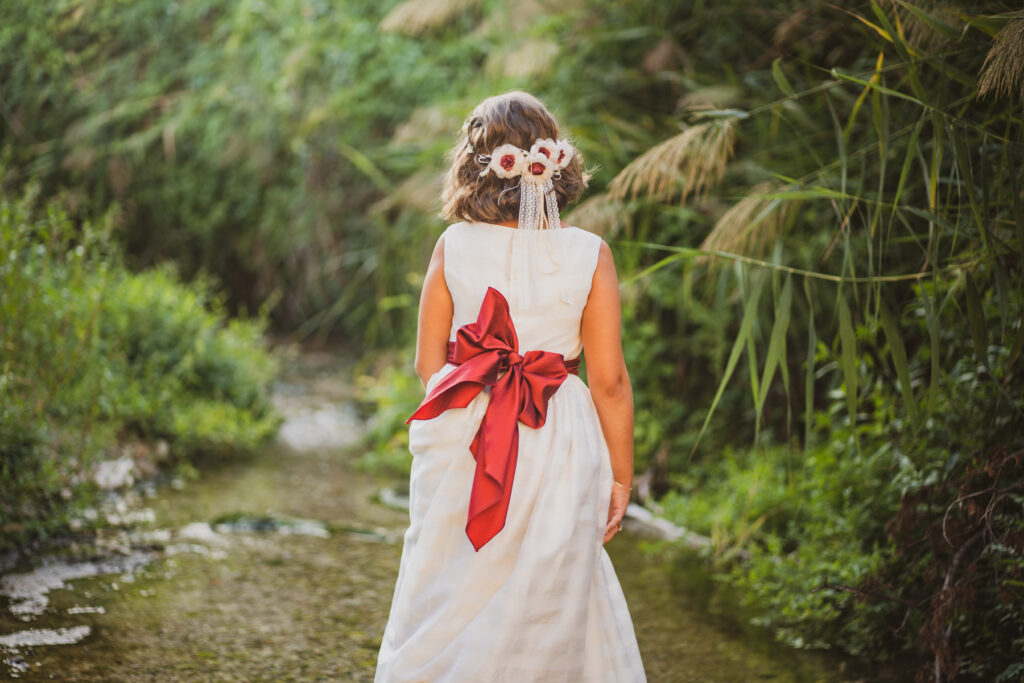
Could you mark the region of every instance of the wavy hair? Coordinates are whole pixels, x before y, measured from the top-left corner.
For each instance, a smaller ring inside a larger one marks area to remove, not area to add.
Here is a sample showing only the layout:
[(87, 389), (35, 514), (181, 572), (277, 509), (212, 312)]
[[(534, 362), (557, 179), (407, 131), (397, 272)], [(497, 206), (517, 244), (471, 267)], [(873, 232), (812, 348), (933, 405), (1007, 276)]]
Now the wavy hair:
[[(488, 154), (501, 144), (509, 143), (527, 151), (538, 138), (560, 139), (558, 123), (540, 100), (526, 92), (515, 91), (488, 98), (481, 102), (466, 119), (457, 143), (450, 153), (451, 165), (444, 182), (440, 215), (447, 220), (461, 220), (494, 223), (518, 219), (520, 193), (515, 190), (519, 178), (501, 179), (491, 172), (481, 178), (480, 171), (486, 167), (477, 160), (478, 154)], [(578, 149), (568, 166), (562, 170), (560, 179), (552, 181), (560, 212), (580, 197), (589, 180)]]

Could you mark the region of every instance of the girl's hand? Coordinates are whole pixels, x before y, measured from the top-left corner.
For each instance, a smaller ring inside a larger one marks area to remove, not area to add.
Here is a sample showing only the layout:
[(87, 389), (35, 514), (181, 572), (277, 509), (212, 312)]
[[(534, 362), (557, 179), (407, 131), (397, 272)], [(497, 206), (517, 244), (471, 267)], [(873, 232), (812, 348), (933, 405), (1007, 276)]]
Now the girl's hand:
[(603, 543), (607, 543), (612, 538), (621, 530), (621, 523), (630, 499), (630, 491), (613, 483), (609, 508), (608, 520), (604, 536)]

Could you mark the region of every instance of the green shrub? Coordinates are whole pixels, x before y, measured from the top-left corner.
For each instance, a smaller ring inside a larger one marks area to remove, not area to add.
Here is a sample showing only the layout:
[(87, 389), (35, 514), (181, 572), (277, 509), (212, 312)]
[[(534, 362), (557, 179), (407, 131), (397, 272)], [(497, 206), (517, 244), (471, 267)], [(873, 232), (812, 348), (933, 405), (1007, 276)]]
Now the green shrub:
[(369, 427), (364, 438), (365, 451), (357, 463), (360, 468), (402, 479), (407, 478), (410, 472), (412, 456), (409, 451), (408, 430), (405, 422), (418, 406), (424, 395), (423, 388), (413, 369), (413, 355), (410, 348), (400, 352), (374, 358), (364, 371), (360, 372), (357, 382), (358, 392), (357, 397), (368, 420)]
[[(973, 353), (973, 341), (957, 333), (953, 306), (941, 311), (939, 351), (952, 362), (939, 384), (934, 409), (919, 431), (903, 415), (897, 383), (877, 361), (882, 331), (865, 326), (859, 333), (865, 352), (859, 359), (860, 383), (871, 387), (860, 400), (856, 426), (851, 426), (843, 391), (835, 391), (827, 410), (815, 412), (815, 444), (801, 452), (782, 446), (740, 449), (732, 446), (688, 471), (673, 475), (674, 490), (661, 501), (667, 516), (713, 538), (711, 559), (719, 572), (740, 589), (761, 622), (790, 644), (807, 647), (837, 647), (867, 658), (892, 660), (910, 652), (930, 670), (937, 659), (943, 671), (967, 680), (1012, 680), (1020, 672), (1024, 622), (1019, 606), (1024, 597), (1024, 440), (1021, 436), (1024, 397), (1011, 381), (1015, 366), (1009, 349), (990, 343), (984, 366)], [(1000, 314), (997, 296), (982, 302), (990, 338), (997, 338)], [(910, 375), (922, 378), (932, 362), (928, 352), (911, 358)], [(836, 369), (833, 353), (820, 345), (818, 361)], [(1021, 300), (1012, 296), (1006, 303), (1010, 310), (1020, 310)], [(911, 318), (911, 325), (926, 325), (924, 315)]]
[(198, 456), (250, 452), (275, 431), (280, 420), (268, 402), (269, 385), (276, 372), (276, 361), (265, 349), (262, 319), (228, 321), (222, 304), (209, 283), (182, 284), (168, 266), (133, 274), (123, 267), (111, 237), (112, 215), (100, 223), (74, 224), (56, 200), (38, 207), (35, 186), (17, 196), (0, 192), (0, 499), (0, 544), (16, 546), (65, 528), (72, 513), (93, 502), (96, 494), (91, 482), (93, 467), (99, 459), (114, 457), (119, 444), (164, 439), (174, 460), (185, 464)]
[(124, 272), (110, 281), (102, 306), (100, 332), (103, 354), (118, 382), (118, 391), (110, 393), (110, 417), (121, 421), (141, 438), (166, 438), (177, 445), (179, 455), (189, 458), (199, 454), (250, 450), (276, 430), (278, 422), (268, 402), (268, 387), (276, 372), (276, 362), (264, 350), (261, 322), (248, 320), (224, 321), (225, 314), (220, 300), (212, 296), (210, 286), (197, 280), (185, 288), (167, 266), (135, 274)]

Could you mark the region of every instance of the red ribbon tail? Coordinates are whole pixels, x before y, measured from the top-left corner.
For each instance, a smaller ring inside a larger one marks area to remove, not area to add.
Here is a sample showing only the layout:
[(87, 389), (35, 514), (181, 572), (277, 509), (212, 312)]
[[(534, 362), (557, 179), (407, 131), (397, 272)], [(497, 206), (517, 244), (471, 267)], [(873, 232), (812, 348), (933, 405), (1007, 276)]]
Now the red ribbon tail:
[(489, 476), (485, 471), (485, 458), (477, 458), (476, 472), (474, 478), (474, 485), (471, 491), (466, 533), (475, 550), (478, 551), (504, 528), (511, 498), (513, 478), (517, 460), (518, 442), (518, 429), (515, 430), (504, 474), (505, 484), (501, 484)]
[(490, 402), (470, 449), (477, 461), (470, 498), (466, 534), (477, 551), (504, 528), (513, 485), (518, 452), (519, 430), (518, 426), (519, 416), (513, 406), (518, 406), (521, 394), (518, 369), (513, 369), (492, 388)]

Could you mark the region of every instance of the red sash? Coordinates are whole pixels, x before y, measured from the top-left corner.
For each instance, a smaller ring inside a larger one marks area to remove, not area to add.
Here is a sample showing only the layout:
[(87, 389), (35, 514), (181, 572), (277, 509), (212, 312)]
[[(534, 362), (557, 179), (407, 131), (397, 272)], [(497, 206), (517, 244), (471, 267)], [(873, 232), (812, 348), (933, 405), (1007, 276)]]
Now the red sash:
[(406, 423), (416, 419), (430, 419), (450, 408), (464, 408), (486, 387), (491, 387), (490, 401), (470, 449), (477, 462), (470, 497), (466, 534), (477, 551), (504, 527), (511, 493), (518, 451), (518, 422), (535, 429), (544, 425), (548, 401), (570, 372), (578, 373), (579, 359), (565, 361), (561, 354), (535, 350), (520, 355), (507, 301), (499, 291), (489, 286), (475, 323), (465, 325), (457, 330), (455, 341), (449, 343), (448, 362), (458, 366), (441, 379)]

